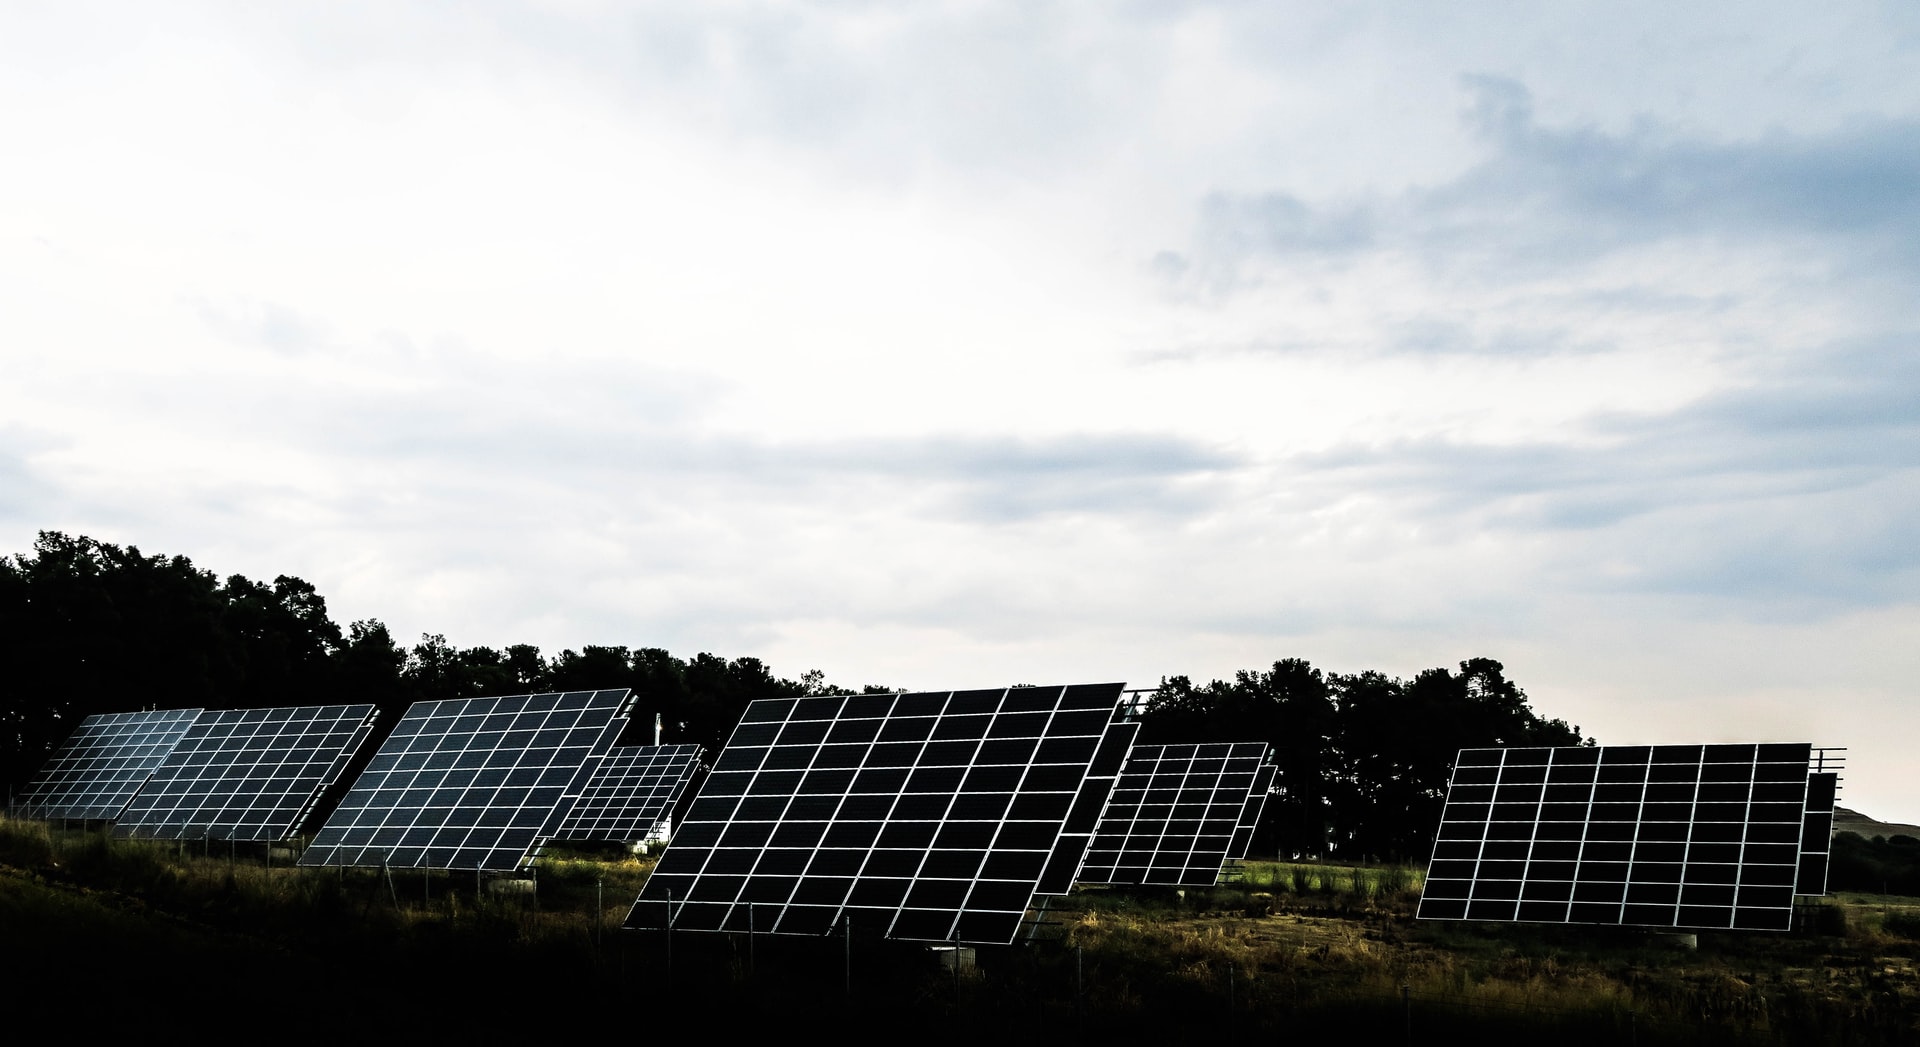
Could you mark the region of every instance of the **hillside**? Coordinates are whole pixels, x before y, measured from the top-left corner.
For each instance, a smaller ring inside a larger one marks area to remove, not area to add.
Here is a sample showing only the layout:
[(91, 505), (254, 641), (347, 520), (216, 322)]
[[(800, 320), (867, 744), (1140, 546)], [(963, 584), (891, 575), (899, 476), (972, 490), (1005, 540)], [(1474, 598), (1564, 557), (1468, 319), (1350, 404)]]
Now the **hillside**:
[(1898, 835), (1920, 838), (1920, 825), (1901, 823), (1882, 822), (1860, 812), (1837, 806), (1835, 810), (1834, 832), (1853, 832), (1870, 839), (1876, 836), (1891, 838)]

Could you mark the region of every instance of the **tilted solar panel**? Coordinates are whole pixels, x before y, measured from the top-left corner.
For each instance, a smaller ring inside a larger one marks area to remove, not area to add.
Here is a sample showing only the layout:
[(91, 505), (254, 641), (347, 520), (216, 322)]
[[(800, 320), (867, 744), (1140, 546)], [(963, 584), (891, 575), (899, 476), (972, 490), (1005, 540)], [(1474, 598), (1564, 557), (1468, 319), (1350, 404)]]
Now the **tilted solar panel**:
[(1418, 914), (1422, 918), (1774, 930), (1789, 930), (1807, 806), (1810, 746), (1806, 744), (1741, 744), (1491, 749), (1464, 750), (1459, 754)]
[(1233, 856), (1242, 821), (1259, 811), (1254, 799), (1267, 749), (1265, 742), (1136, 746), (1130, 754), (1092, 842), (1079, 878), (1086, 883), (1210, 886), (1216, 882), (1225, 862)]
[(416, 703), (394, 729), (299, 860), (300, 865), (511, 870), (520, 867), (539, 844), (551, 838), (621, 730), (631, 705), (626, 688)]
[(201, 839), (276, 841), (291, 837), (322, 791), (332, 785), (370, 735), (377, 710), (370, 704), (203, 711), (116, 822), (114, 833), (120, 838)]
[(1806, 896), (1825, 896), (1826, 890), (1839, 776), (1834, 773), (1815, 772), (1809, 776), (1808, 791), (1802, 830), (1798, 873), (1796, 877), (1796, 894)]
[(555, 839), (639, 842), (648, 838), (674, 808), (697, 769), (701, 745), (621, 745), (610, 750), (557, 832)]
[(1091, 846), (1102, 814), (1111, 797), (1140, 726), (1138, 722), (1128, 720), (1111, 724), (1078, 790), (1070, 813), (1035, 891), (1037, 895), (1062, 896), (1071, 892)]
[[(1111, 781), (1088, 788), (1090, 771), (1118, 772), (1134, 725), (1113, 731), (1122, 684), (763, 700), (751, 704), (628, 916), (627, 927), (759, 931), (806, 935), (829, 934), (842, 920), (895, 938), (930, 941), (1011, 942), (1035, 895), (1059, 878), (1070, 884)], [(1079, 818), (1084, 832), (1062, 833)]]
[(1263, 764), (1256, 773), (1255, 783), (1249, 794), (1234, 834), (1233, 844), (1228, 856), (1229, 860), (1242, 860), (1246, 858), (1253, 838), (1271, 791), (1278, 769), (1270, 764)]
[(106, 820), (116, 818), (189, 728), (202, 709), (189, 708), (92, 715), (86, 718), (53, 754), (17, 802), (17, 809), (28, 818)]

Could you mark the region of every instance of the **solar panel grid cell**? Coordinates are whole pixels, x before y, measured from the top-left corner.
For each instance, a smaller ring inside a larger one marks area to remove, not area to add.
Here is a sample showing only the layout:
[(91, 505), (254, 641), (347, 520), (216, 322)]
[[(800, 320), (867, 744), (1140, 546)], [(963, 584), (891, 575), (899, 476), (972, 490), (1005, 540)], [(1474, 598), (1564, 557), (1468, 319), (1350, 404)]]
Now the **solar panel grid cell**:
[(628, 926), (740, 930), (819, 935), (847, 917), (900, 939), (1010, 941), (1050, 863), (1080, 859), (1060, 846), (1090, 771), (1099, 761), (1121, 685), (762, 700), (750, 706), (632, 910)]
[(1544, 922), (1580, 922), (1709, 928), (1786, 929), (1791, 922), (1792, 880), (1810, 747), (1802, 745), (1711, 745), (1691, 746), (1470, 750), (1461, 753), (1442, 819), (1419, 914), (1422, 918)]

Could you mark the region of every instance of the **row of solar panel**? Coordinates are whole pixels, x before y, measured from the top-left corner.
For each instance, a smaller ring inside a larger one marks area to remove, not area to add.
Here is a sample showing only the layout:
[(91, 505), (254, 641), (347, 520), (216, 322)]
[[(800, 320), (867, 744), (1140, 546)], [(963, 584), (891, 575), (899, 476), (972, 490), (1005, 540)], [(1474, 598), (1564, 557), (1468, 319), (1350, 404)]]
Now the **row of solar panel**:
[[(1138, 725), (1119, 721), (1117, 684), (764, 702), (750, 708), (654, 882), (663, 898), (682, 887), (675, 923), (721, 926), (761, 905), (766, 926), (795, 929), (853, 916), (884, 918), (898, 936), (1009, 937), (1037, 892), (1065, 893), (1099, 832), (1114, 832), (1098, 882), (1213, 883), (1229, 855), (1242, 857), (1271, 778), (1263, 744), (1145, 747), (1106, 824), (1101, 822)], [(541, 840), (633, 834), (608, 805), (640, 802), (655, 821), (686, 784), (693, 747), (632, 747), (603, 756), (627, 710), (624, 691), (416, 704), (388, 736), (302, 857), (302, 864), (512, 869)], [(112, 761), (113, 740), (141, 742), (138, 761), (156, 773), (143, 790), (130, 770), (121, 784), (136, 791), (116, 830), (125, 835), (203, 835), (255, 839), (283, 838), (300, 820), (281, 808), (315, 799), (351, 759), (372, 726), (370, 707), (96, 717), (55, 764), (71, 769)], [(50, 780), (28, 796), (28, 807), (48, 816), (66, 816)], [(133, 728), (139, 718), (183, 728), (173, 749)]]
[[(399, 774), (403, 768), (445, 766), (446, 772), (419, 771), (406, 791), (384, 792), (364, 778), (330, 822), (346, 846), (439, 849), (463, 858), (530, 847), (583, 768), (594, 772), (578, 803), (567, 806), (568, 821), (545, 836), (568, 839), (638, 840), (651, 833), (689, 783), (697, 766), (698, 746), (632, 746), (613, 749), (593, 767), (586, 758), (620, 726), (611, 714), (600, 724), (593, 697), (584, 693), (485, 700), (488, 715), (459, 718), (449, 714), (471, 703), (429, 703), (410, 711), (369, 766)], [(77, 728), (21, 799), (22, 812), (38, 817), (115, 821), (115, 834), (125, 838), (211, 838), (270, 842), (291, 837), (362, 749), (375, 727), (374, 706), (364, 704), (235, 710), (171, 710), (91, 716)], [(493, 724), (527, 725), (524, 735), (487, 732)], [(390, 827), (395, 812), (410, 807), (420, 814)], [(617, 712), (625, 692), (605, 692), (618, 698), (597, 703)], [(499, 746), (508, 738), (524, 747), (511, 754)], [(428, 736), (442, 742), (429, 754), (421, 747)], [(467, 739), (458, 749), (443, 743), (456, 736)], [(385, 856), (391, 864), (406, 864), (402, 855)]]
[[(1212, 883), (1228, 859), (1242, 855), (1272, 778), (1262, 744), (1132, 749), (1118, 684), (754, 702), (629, 917), (628, 926), (816, 932), (856, 916), (899, 937), (1009, 941), (1033, 899), (1084, 882)], [(1822, 894), (1835, 776), (1810, 773), (1806, 744), (1462, 751), (1420, 913), (1425, 918), (1589, 920), (1725, 927), (1780, 927), (1791, 917), (1792, 889)], [(392, 734), (303, 857), (303, 863), (515, 868), (535, 842), (565, 831), (626, 712), (624, 691), (418, 704)]]

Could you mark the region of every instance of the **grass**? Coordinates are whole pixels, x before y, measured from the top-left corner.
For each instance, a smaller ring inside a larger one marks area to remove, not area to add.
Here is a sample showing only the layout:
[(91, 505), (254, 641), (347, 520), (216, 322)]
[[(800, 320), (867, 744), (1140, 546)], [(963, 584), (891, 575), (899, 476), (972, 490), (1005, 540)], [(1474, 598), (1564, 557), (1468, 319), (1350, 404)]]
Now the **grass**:
[(1409, 1024), (1426, 1031), (1505, 1032), (1531, 1039), (1548, 1034), (1565, 1043), (1905, 1043), (1920, 1038), (1920, 986), (1913, 959), (1920, 951), (1920, 903), (1842, 897), (1808, 908), (1805, 930), (1789, 935), (1702, 933), (1695, 949), (1680, 948), (1671, 937), (1633, 929), (1415, 922), (1420, 873), (1396, 868), (1254, 863), (1235, 887), (1185, 892), (1085, 891), (1055, 915), (1070, 922), (1069, 940), (1099, 977), (1096, 1010), (1127, 1015), (1123, 1027), (1180, 1029), (1231, 1011), (1241, 1028), (1275, 1034), (1308, 1029), (1400, 1038)]
[(1813, 908), (1808, 929), (1788, 935), (1699, 934), (1697, 950), (1625, 929), (1415, 922), (1420, 872), (1406, 868), (1251, 862), (1237, 882), (1192, 890), (1084, 890), (1050, 905), (1041, 939), (1018, 947), (980, 946), (977, 968), (956, 973), (914, 944), (617, 930), (652, 863), (622, 852), (552, 850), (541, 858), (537, 894), (480, 892), (470, 874), (304, 869), (265, 865), (260, 851), (113, 839), (101, 833), (0, 818), (0, 979), (15, 1000), (69, 1003), (109, 985), (118, 1004), (88, 1016), (94, 1026), (141, 1028), (156, 1015), (203, 1012), (224, 1022), (259, 1020), (280, 1040), (337, 1039), (345, 1022), (370, 1021), (396, 1034), (485, 1037), (620, 1027), (685, 1014), (714, 1031), (790, 1031), (799, 1021), (846, 1021), (934, 1042), (1095, 1040), (1212, 1042), (1223, 1037), (1329, 1034), (1364, 1043), (1462, 1033), (1493, 1041), (1553, 1037), (1558, 1044), (1888, 1044), (1920, 1041), (1920, 899), (1842, 895)]

